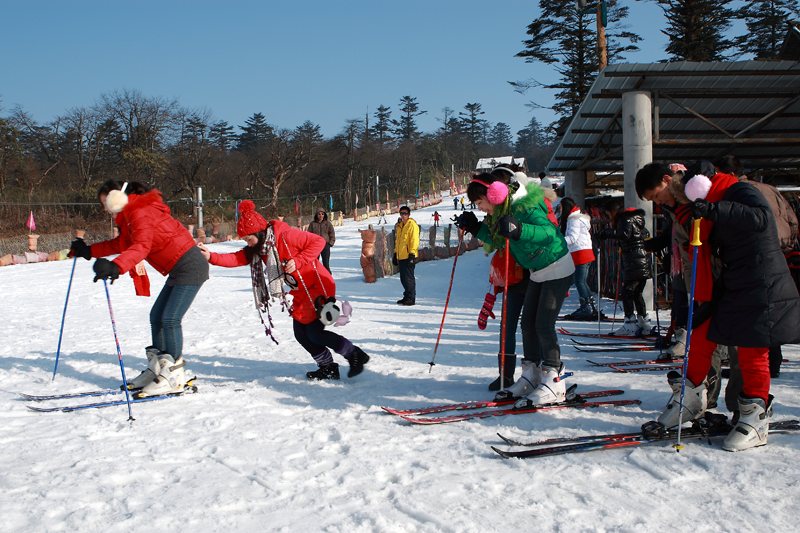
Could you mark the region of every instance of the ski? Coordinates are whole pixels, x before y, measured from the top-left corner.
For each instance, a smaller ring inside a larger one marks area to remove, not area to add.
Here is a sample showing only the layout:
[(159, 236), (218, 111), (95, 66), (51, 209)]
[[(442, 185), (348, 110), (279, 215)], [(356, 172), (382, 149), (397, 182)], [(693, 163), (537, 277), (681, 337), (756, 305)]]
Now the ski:
[[(590, 451), (647, 445), (677, 440), (677, 429), (669, 430), (664, 429), (656, 434), (645, 435), (644, 432), (610, 434), (604, 435), (586, 435), (570, 438), (558, 438), (523, 444), (531, 449), (517, 451), (503, 450), (491, 446), (492, 450), (505, 458), (523, 458), (549, 456)], [(725, 436), (732, 430), (732, 426), (725, 422), (706, 425), (696, 422), (691, 428), (681, 429), (681, 439), (710, 439), (714, 437)], [(787, 420), (770, 423), (770, 433), (783, 433), (800, 431), (800, 420)], [(503, 437), (507, 443), (517, 442)]]
[[(27, 405), (27, 408), (36, 412), (70, 412), (88, 409), (104, 408), (127, 404), (127, 399), (118, 399), (98, 402), (65, 406), (47, 407), (42, 407)], [(160, 395), (141, 397), (132, 397), (130, 403), (141, 403), (162, 400), (181, 396), (187, 393), (193, 393), (197, 392), (197, 386), (188, 381), (183, 391), (170, 393)]]
[(558, 333), (569, 336), (612, 340), (616, 339), (639, 340), (655, 339), (657, 336), (653, 334), (638, 336), (630, 336), (606, 334), (586, 333), (574, 332), (562, 327), (557, 328)]
[[(33, 395), (22, 393), (18, 393), (21, 399), (28, 401), (40, 402), (44, 401), (81, 398), (86, 397), (93, 397), (116, 394), (121, 394), (124, 392), (121, 387), (115, 389), (111, 388), (107, 389), (102, 389), (91, 391), (72, 393), (48, 395)], [(130, 389), (131, 393), (139, 391), (141, 389)]]
[(635, 340), (625, 340), (598, 342), (597, 341), (593, 342), (582, 341), (577, 339), (570, 339), (572, 343), (579, 346), (594, 347), (632, 346), (646, 346), (655, 347), (655, 342), (642, 338), (638, 338)]
[(636, 360), (622, 360), (607, 362), (598, 362), (591, 360), (585, 360), (593, 366), (603, 366), (610, 367), (614, 366), (618, 367), (625, 366), (639, 366), (651, 364), (665, 364), (681, 362), (683, 361), (683, 357), (671, 357), (667, 358), (646, 359)]
[[(569, 315), (562, 315), (557, 318), (557, 320), (562, 321), (570, 321), (592, 323), (597, 323), (598, 321), (597, 317), (589, 318), (574, 318)], [(605, 316), (600, 318), (600, 322), (612, 323), (613, 322), (622, 322), (622, 319), (615, 319)]]
[[(514, 404), (519, 398), (512, 398), (514, 399), (487, 401), (473, 401), (451, 404), (446, 404), (407, 409), (399, 409), (382, 406), (381, 409), (390, 414), (401, 416), (415, 415), (413, 416), (438, 413), (451, 411), (470, 410), (506, 406)], [(579, 395), (585, 398), (592, 398), (624, 394), (623, 390), (614, 389), (612, 390), (593, 391)], [(577, 385), (573, 384), (567, 389), (567, 398), (574, 398)]]
[(542, 411), (572, 408), (593, 408), (605, 406), (626, 406), (637, 405), (641, 403), (639, 400), (608, 400), (588, 401), (584, 400), (582, 396), (577, 396), (575, 399), (561, 403), (519, 408), (514, 407), (489, 410), (459, 415), (454, 415), (439, 417), (429, 417), (409, 415), (400, 416), (401, 418), (413, 424), (422, 425), (433, 425), (456, 422), (474, 419), (480, 419), (494, 417), (532, 413)]
[(607, 347), (599, 347), (577, 346), (573, 346), (577, 351), (589, 353), (604, 353), (627, 352), (656, 351), (655, 347), (651, 346), (619, 345), (621, 346)]
[(609, 365), (609, 368), (613, 369), (615, 372), (626, 373), (646, 372), (663, 371), (680, 370), (683, 365), (681, 364), (675, 364), (671, 365), (658, 365), (636, 366), (631, 366)]

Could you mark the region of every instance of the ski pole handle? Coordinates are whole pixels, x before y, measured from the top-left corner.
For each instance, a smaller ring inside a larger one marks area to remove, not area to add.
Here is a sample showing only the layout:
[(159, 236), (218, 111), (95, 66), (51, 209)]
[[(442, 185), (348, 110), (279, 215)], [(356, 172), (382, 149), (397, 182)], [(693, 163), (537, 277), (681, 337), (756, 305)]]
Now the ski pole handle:
[(697, 247), (702, 245), (702, 242), (700, 240), (700, 227), (701, 219), (697, 218), (698, 219), (693, 219), (692, 232), (692, 238), (690, 244), (692, 246)]

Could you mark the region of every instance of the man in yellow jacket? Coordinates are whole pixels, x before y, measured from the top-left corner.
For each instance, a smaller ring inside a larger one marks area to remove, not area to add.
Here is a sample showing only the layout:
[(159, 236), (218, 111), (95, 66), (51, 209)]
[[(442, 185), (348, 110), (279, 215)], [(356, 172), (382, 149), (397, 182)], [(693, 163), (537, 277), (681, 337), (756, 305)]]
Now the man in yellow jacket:
[(415, 306), (416, 291), (414, 269), (418, 251), (420, 230), (418, 225), (414, 219), (410, 218), (410, 207), (402, 206), (399, 211), (400, 221), (395, 227), (395, 252), (393, 258), (393, 264), (399, 266), (401, 283), (404, 289), (403, 298), (396, 302), (400, 305)]

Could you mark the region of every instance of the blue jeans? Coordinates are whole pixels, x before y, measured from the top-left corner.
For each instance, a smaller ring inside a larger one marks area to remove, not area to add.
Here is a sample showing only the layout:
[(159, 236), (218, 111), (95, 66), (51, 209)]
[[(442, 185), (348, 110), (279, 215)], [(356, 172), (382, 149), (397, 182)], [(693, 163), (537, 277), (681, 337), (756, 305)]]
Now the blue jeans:
[(164, 352), (168, 353), (176, 359), (182, 356), (183, 338), (181, 322), (184, 315), (189, 308), (200, 289), (201, 285), (165, 285), (156, 300), (150, 312), (150, 318), (153, 346)]
[(591, 263), (586, 263), (581, 265), (575, 266), (574, 281), (580, 300), (588, 300), (592, 294), (587, 282), (588, 274)]

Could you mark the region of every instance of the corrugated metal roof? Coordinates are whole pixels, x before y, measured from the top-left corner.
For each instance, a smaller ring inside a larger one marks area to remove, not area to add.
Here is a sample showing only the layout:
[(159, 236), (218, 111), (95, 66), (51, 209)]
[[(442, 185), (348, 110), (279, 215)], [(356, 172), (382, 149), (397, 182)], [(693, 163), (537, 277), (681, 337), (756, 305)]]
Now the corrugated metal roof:
[[(618, 169), (622, 167), (622, 128), (621, 124), (622, 94), (629, 91), (650, 91), (653, 99), (654, 131), (654, 160), (669, 162), (711, 159), (727, 153), (735, 153), (749, 169), (783, 166), (800, 166), (800, 63), (793, 61), (746, 61), (742, 62), (687, 62), (610, 65), (599, 75), (559, 143), (547, 167), (549, 171)], [(696, 115), (701, 115), (715, 124), (705, 122)]]

